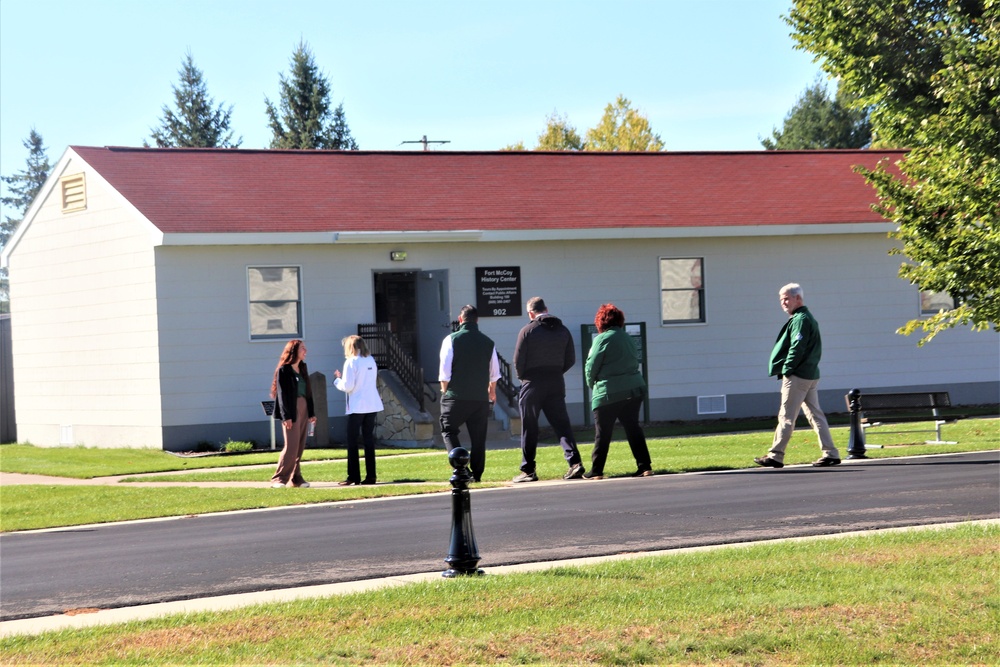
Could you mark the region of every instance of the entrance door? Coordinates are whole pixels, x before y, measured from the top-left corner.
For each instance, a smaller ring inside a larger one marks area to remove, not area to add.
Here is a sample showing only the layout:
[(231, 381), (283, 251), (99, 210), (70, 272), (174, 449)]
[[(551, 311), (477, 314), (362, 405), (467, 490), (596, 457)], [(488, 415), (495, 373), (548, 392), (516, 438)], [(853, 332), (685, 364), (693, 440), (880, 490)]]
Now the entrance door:
[(448, 292), (448, 269), (430, 271), (388, 272), (375, 272), (374, 278), (375, 312), (376, 322), (387, 322), (403, 348), (423, 369), (426, 382), (433, 382), (437, 380), (440, 344), (444, 336), (450, 333), (450, 318)]
[(424, 370), (425, 382), (435, 383), (438, 378), (439, 358), (441, 343), (444, 337), (451, 333), (451, 323), (449, 297), (448, 269), (440, 269), (431, 271), (421, 271), (417, 280), (417, 326), (420, 351), (417, 361)]

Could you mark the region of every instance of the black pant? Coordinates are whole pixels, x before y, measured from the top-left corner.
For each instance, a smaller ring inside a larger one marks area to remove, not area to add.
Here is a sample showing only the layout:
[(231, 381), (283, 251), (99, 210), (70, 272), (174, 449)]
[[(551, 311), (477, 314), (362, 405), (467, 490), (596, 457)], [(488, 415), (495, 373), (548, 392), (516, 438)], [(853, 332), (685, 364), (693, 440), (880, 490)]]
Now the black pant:
[(638, 471), (652, 470), (650, 456), (642, 427), (639, 423), (639, 411), (643, 401), (641, 396), (603, 406), (592, 411), (595, 425), (595, 443), (592, 455), (592, 466), (591, 473), (602, 476), (616, 420), (621, 423), (625, 431), (629, 446), (636, 461)]
[(543, 413), (559, 439), (567, 463), (571, 466), (582, 463), (565, 404), (565, 384), (562, 375), (550, 378), (540, 378), (522, 381), (518, 399), (522, 425), (521, 443), (522, 459), (520, 470), (527, 473), (535, 472), (535, 462), (539, 431), (539, 417)]
[(361, 482), (359, 461), (358, 438), (359, 431), (363, 441), (365, 457), (366, 474), (365, 480), (376, 481), (376, 463), (374, 429), (376, 418), (376, 413), (367, 413), (359, 414), (353, 413), (348, 415), (347, 438), (348, 450), (347, 479), (357, 483)]
[(460, 427), (464, 424), (468, 432), (470, 441), (470, 468), (475, 481), (480, 481), (485, 468), (485, 456), (490, 408), (489, 400), (465, 400), (442, 397), (440, 420), (443, 438), (448, 451), (461, 446), (459, 439)]

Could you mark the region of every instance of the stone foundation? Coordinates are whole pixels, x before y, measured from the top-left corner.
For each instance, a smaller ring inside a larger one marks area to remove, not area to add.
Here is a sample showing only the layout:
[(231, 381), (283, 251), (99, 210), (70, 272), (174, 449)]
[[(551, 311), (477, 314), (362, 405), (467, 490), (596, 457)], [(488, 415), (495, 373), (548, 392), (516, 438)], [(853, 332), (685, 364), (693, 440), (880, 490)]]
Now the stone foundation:
[(381, 443), (396, 447), (404, 447), (421, 448), (434, 446), (434, 433), (432, 417), (430, 413), (420, 410), (416, 401), (403, 386), (395, 372), (381, 369), (378, 376), (378, 389), (385, 409), (377, 417), (375, 432), (376, 439)]

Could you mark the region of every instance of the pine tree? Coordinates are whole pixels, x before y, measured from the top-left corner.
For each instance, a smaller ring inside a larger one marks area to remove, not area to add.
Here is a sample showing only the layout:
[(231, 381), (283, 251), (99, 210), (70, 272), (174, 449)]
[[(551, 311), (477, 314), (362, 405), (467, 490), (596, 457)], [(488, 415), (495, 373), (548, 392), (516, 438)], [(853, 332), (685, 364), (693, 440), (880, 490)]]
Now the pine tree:
[[(5, 246), (15, 231), (46, 180), (51, 169), (41, 135), (32, 128), (28, 138), (21, 143), (30, 151), (26, 163), (26, 169), (10, 176), (0, 176), (0, 180), (7, 184), (10, 195), (0, 198), (0, 203), (13, 207), (16, 211), (16, 217), (7, 215), (0, 225), (0, 249)], [(7, 269), (3, 267), (0, 271), (0, 313), (9, 313), (9, 298)]]
[(160, 129), (152, 129), (152, 138), (158, 147), (210, 147), (237, 148), (242, 142), (242, 137), (234, 141), (230, 127), (232, 104), (227, 109), (221, 104), (214, 106), (214, 100), (209, 97), (202, 72), (195, 66), (192, 55), (188, 52), (179, 72), (180, 84), (173, 87), (176, 112), (164, 105)]
[(867, 109), (858, 107), (856, 101), (838, 84), (836, 96), (831, 97), (825, 84), (818, 78), (813, 85), (805, 90), (784, 120), (782, 130), (773, 129), (771, 138), (761, 138), (761, 144), (768, 150), (847, 149), (864, 148), (871, 144), (872, 134)]
[(280, 100), (277, 108), (265, 97), (266, 109), (273, 135), (270, 147), (276, 149), (325, 149), (358, 150), (357, 144), (351, 135), (342, 104), (331, 110), (330, 103), (331, 89), (327, 78), (320, 72), (306, 43), (301, 42), (291, 57), (291, 70), (289, 76), (280, 75)]

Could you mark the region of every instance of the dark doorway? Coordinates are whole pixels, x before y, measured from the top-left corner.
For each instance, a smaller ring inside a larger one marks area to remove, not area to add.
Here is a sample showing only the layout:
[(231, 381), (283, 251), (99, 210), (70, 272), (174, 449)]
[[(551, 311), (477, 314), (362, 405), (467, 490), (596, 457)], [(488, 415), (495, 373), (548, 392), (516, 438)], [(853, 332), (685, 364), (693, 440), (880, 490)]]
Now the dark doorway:
[(416, 359), (418, 348), (416, 291), (416, 272), (395, 272), (391, 273), (374, 273), (375, 312), (376, 322), (390, 324), (391, 330), (395, 335), (403, 348), (412, 358)]
[(424, 370), (425, 381), (435, 382), (438, 374), (438, 353), (442, 338), (450, 333), (450, 318), (448, 294), (448, 269), (429, 271), (379, 272), (374, 273), (375, 312), (376, 322), (388, 324), (403, 348)]

